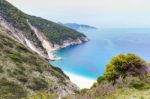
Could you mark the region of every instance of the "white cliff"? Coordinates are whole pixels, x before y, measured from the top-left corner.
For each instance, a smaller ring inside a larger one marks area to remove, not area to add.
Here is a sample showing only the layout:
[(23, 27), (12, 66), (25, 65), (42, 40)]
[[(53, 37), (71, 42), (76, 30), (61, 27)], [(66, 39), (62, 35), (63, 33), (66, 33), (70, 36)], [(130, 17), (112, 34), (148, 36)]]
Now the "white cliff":
[(59, 49), (67, 47), (72, 45), (76, 45), (80, 44), (84, 42), (86, 42), (89, 40), (85, 37), (81, 37), (75, 40), (71, 39), (71, 38), (64, 41), (63, 40), (63, 44), (61, 45), (56, 44), (52, 44), (44, 34), (45, 33), (40, 32), (37, 28), (30, 24), (30, 23), (27, 19), (27, 22), (30, 27), (34, 32), (39, 41), (39, 43), (40, 41), (42, 45), (39, 45), (43, 47), (41, 49), (40, 47), (35, 45), (35, 42), (34, 42), (30, 40), (23, 34), (26, 34), (22, 31), (15, 28), (10, 24), (6, 21), (0, 16), (0, 25), (9, 31), (9, 35), (12, 35), (13, 38), (19, 42), (26, 46), (33, 51), (37, 53), (41, 56), (45, 58), (53, 61), (56, 60), (61, 60), (61, 57), (56, 56), (54, 55), (54, 51), (59, 50)]
[(9, 31), (10, 32), (8, 32), (10, 36), (11, 34), (11, 37), (24, 45), (25, 45), (33, 51), (37, 53), (41, 56), (45, 58), (48, 57), (46, 55), (42, 54), (42, 51), (41, 51), (34, 45), (32, 41), (28, 40), (23, 34), (23, 32), (17, 29), (12, 26), (0, 16), (0, 25)]
[(56, 49), (53, 47), (51, 46), (53, 46), (50, 41), (47, 40), (47, 38), (42, 32), (38, 31), (38, 29), (30, 24), (28, 20), (27, 21), (27, 22), (36, 35), (39, 40), (41, 41), (43, 47), (43, 49), (44, 47), (47, 52), (48, 56), (50, 60), (60, 60), (61, 58), (60, 57), (56, 57), (53, 53)]

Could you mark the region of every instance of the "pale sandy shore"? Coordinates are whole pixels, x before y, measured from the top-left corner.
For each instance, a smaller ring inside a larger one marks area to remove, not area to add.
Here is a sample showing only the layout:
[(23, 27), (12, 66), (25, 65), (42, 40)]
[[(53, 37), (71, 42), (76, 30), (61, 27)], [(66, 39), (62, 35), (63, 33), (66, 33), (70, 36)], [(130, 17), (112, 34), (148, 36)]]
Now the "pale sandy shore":
[(72, 82), (76, 84), (79, 88), (83, 89), (84, 88), (90, 88), (93, 84), (95, 81), (95, 80), (88, 78), (78, 75), (67, 72), (64, 73), (67, 74)]

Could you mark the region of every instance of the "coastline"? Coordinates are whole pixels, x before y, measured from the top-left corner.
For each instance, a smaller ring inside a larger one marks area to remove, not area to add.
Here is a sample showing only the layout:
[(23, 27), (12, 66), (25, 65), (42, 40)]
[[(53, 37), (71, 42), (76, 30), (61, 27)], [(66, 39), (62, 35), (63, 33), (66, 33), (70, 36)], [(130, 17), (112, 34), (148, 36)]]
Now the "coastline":
[[(76, 40), (68, 40), (64, 41), (63, 45), (55, 45), (53, 46), (55, 47), (51, 48), (51, 52), (50, 53), (52, 54), (49, 55), (50, 61), (55, 61), (62, 60), (62, 57), (56, 56), (54, 53), (55, 51), (65, 48), (69, 46), (75, 45), (79, 45), (89, 41), (90, 40), (86, 37), (82, 37), (82, 38), (79, 39), (79, 38)], [(70, 81), (77, 85), (80, 89), (86, 88), (90, 88), (93, 84), (95, 81), (96, 80), (92, 79), (82, 76), (68, 72), (64, 71), (64, 72), (70, 79)]]
[(50, 61), (55, 61), (62, 60), (62, 58), (58, 56), (55, 55), (54, 52), (61, 49), (65, 48), (69, 46), (75, 45), (79, 45), (89, 41), (90, 40), (86, 37), (83, 37), (79, 38), (75, 40), (69, 39), (71, 40), (65, 40), (63, 44), (61, 45), (56, 45), (55, 43), (53, 48), (52, 45), (50, 49), (52, 50), (49, 52), (49, 57)]
[(66, 72), (64, 71), (67, 76), (69, 76), (70, 80), (75, 84), (81, 89), (85, 88), (89, 88), (94, 84), (92, 83), (97, 82), (93, 79), (92, 79), (85, 77), (75, 74), (68, 72)]

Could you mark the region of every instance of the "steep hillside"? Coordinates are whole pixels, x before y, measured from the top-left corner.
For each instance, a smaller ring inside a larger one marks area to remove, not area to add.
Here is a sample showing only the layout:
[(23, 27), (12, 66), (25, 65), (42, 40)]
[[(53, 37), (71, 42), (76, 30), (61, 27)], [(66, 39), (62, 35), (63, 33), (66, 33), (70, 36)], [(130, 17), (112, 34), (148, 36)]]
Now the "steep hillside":
[(78, 87), (70, 82), (69, 78), (58, 68), (51, 66), (48, 61), (41, 57), (36, 53), (32, 51), (16, 40), (11, 36), (8, 34), (11, 32), (1, 27), (0, 28), (0, 99), (19, 99), (23, 97), (32, 96), (36, 95), (37, 93), (41, 93), (52, 94), (52, 93), (56, 94), (60, 96), (64, 96), (71, 93), (78, 92), (80, 92), (79, 91)]
[(4, 0), (0, 0), (0, 25), (6, 28), (10, 31), (11, 31), (10, 35), (14, 36), (17, 40), (42, 56), (48, 59), (54, 60), (57, 59), (54, 55), (53, 57), (52, 51), (74, 44), (79, 44), (84, 42), (88, 40), (87, 39), (85, 35), (74, 30), (66, 27), (62, 25), (37, 17), (28, 15), (20, 11), (20, 10), (13, 6), (11, 4)]
[(122, 54), (113, 58), (112, 59), (108, 65), (107, 63), (106, 69), (103, 75), (98, 78), (96, 83), (94, 83), (92, 87), (89, 89), (83, 89), (81, 93), (81, 94), (72, 95), (65, 98), (66, 99), (149, 99), (150, 97), (149, 93), (150, 91), (150, 68), (148, 63), (147, 63), (141, 58), (133, 54)]

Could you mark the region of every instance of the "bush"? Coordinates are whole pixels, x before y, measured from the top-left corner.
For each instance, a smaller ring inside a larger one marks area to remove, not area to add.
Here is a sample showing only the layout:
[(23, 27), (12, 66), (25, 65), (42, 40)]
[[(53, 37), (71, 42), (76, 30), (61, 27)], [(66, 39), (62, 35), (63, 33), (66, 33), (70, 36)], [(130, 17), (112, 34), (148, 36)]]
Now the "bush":
[(15, 62), (23, 63), (21, 62), (23, 62), (21, 54), (15, 51), (10, 51), (7, 53), (9, 58)]
[(85, 94), (89, 89), (85, 88), (81, 90), (81, 94)]
[(107, 64), (105, 73), (104, 74), (105, 78), (110, 81), (114, 81), (121, 76), (123, 78), (125, 78), (128, 74), (133, 75), (140, 75), (140, 72), (137, 70), (141, 70), (140, 69), (145, 67), (146, 66), (146, 62), (142, 59), (134, 54), (130, 54), (131, 53), (127, 54), (120, 54), (119, 56), (115, 57), (114, 56), (109, 64)]
[(94, 82), (91, 88), (95, 88), (97, 86), (97, 82)]
[(140, 79), (133, 79), (130, 84), (131, 87), (138, 89), (142, 89), (144, 86), (144, 82), (140, 81)]
[(105, 77), (104, 76), (100, 76), (97, 80), (98, 85), (99, 84), (103, 82), (104, 80), (105, 82)]
[(49, 88), (48, 87), (48, 82), (44, 81), (46, 80), (40, 77), (37, 78), (34, 78), (31, 84), (27, 86), (29, 87), (28, 88), (35, 90), (41, 90)]

